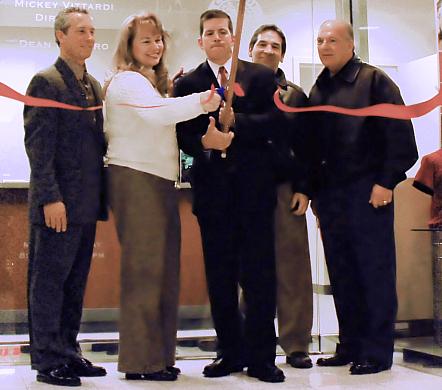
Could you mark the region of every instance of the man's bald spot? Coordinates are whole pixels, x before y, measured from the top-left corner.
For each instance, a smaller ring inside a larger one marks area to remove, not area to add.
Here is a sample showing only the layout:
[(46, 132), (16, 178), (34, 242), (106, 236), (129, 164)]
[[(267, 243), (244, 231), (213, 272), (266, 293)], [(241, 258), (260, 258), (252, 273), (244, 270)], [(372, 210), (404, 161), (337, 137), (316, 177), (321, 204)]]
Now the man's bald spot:
[(337, 29), (342, 29), (345, 33), (347, 36), (349, 40), (354, 41), (354, 35), (353, 28), (351, 24), (343, 20), (325, 20), (320, 26), (320, 30), (325, 27), (327, 27)]

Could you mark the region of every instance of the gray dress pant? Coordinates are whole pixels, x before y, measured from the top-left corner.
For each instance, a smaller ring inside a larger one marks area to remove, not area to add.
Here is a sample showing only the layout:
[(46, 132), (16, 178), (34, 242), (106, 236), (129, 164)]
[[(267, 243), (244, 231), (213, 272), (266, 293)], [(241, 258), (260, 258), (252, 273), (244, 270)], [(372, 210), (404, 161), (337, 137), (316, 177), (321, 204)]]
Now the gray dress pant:
[(120, 336), (118, 370), (127, 373), (152, 373), (174, 365), (175, 356), (179, 286), (180, 236), (180, 225), (177, 196), (177, 192), (172, 181), (126, 167), (109, 165), (109, 190), (110, 204), (115, 218), (117, 231), (121, 247), (121, 292), (119, 332)]
[(30, 230), (28, 278), (28, 313), (32, 368), (38, 370), (45, 370), (59, 366), (81, 357), (81, 353), (77, 338), (80, 326), (84, 294), (92, 256), (96, 227), (95, 223), (79, 225), (68, 224), (68, 230), (63, 233), (56, 233), (53, 229), (40, 225), (31, 225)]
[(290, 210), (290, 203), (292, 195), (291, 185), (287, 183), (278, 185), (277, 204), (275, 212), (275, 240), (277, 287), (277, 310), (279, 337), (279, 343), (287, 355), (297, 351), (308, 352), (308, 346), (310, 341), (313, 316), (313, 302), (312, 281), (306, 220), (305, 216), (294, 216)]

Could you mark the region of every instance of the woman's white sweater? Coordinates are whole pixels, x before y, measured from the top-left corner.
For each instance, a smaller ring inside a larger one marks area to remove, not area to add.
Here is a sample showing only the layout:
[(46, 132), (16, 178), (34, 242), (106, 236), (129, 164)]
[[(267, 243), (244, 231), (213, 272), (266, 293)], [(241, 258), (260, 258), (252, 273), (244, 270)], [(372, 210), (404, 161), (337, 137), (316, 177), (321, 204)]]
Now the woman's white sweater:
[[(105, 98), (105, 130), (108, 143), (108, 163), (127, 167), (171, 180), (176, 180), (178, 175), (178, 149), (175, 128), (175, 123), (191, 119), (201, 114), (205, 113), (200, 102), (200, 94), (196, 93), (184, 97), (170, 98), (163, 98), (146, 77), (137, 72), (129, 71), (123, 71), (114, 76), (108, 87)], [(156, 108), (142, 108), (152, 106)], [(139, 107), (129, 106), (134, 105)]]

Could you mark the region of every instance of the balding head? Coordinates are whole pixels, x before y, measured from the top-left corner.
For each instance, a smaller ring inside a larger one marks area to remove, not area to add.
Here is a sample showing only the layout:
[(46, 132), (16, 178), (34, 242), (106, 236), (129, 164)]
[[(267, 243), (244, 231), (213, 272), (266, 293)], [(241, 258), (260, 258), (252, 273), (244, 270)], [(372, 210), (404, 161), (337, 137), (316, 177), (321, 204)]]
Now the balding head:
[(354, 49), (354, 36), (352, 26), (347, 22), (340, 20), (327, 20), (321, 24), (318, 34), (317, 41), (318, 53), (321, 61), (327, 69), (328, 68), (332, 75), (338, 73), (347, 62), (352, 58)]
[(320, 30), (324, 28), (332, 28), (338, 31), (342, 32), (342, 34), (347, 36), (351, 41), (354, 41), (354, 35), (353, 28), (351, 24), (343, 20), (326, 20), (321, 24), (320, 29)]

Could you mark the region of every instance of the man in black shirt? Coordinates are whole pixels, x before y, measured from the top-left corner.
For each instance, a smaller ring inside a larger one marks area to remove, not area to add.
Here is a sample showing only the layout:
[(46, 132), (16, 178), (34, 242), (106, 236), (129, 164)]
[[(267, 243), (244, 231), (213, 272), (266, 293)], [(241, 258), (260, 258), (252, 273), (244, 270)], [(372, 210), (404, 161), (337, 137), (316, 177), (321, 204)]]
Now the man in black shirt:
[[(333, 357), (326, 359), (318, 359), (317, 364), (323, 366), (345, 365), (352, 362), (351, 374), (369, 374), (389, 369), (392, 365), (394, 324), (397, 308), (397, 300), (395, 284), (395, 256), (393, 188), (406, 177), (405, 172), (417, 161), (417, 150), (411, 120), (398, 120), (379, 117), (359, 117), (328, 113), (308, 114), (312, 124), (313, 156), (313, 176), (316, 181), (314, 200), (319, 221), (339, 325), (339, 344)], [(325, 68), (318, 78), (310, 93), (310, 105), (332, 105), (357, 108), (383, 103), (403, 104), (399, 89), (383, 71), (361, 61), (354, 53), (353, 29), (347, 22), (331, 20), (321, 24), (317, 39), (318, 54)]]

